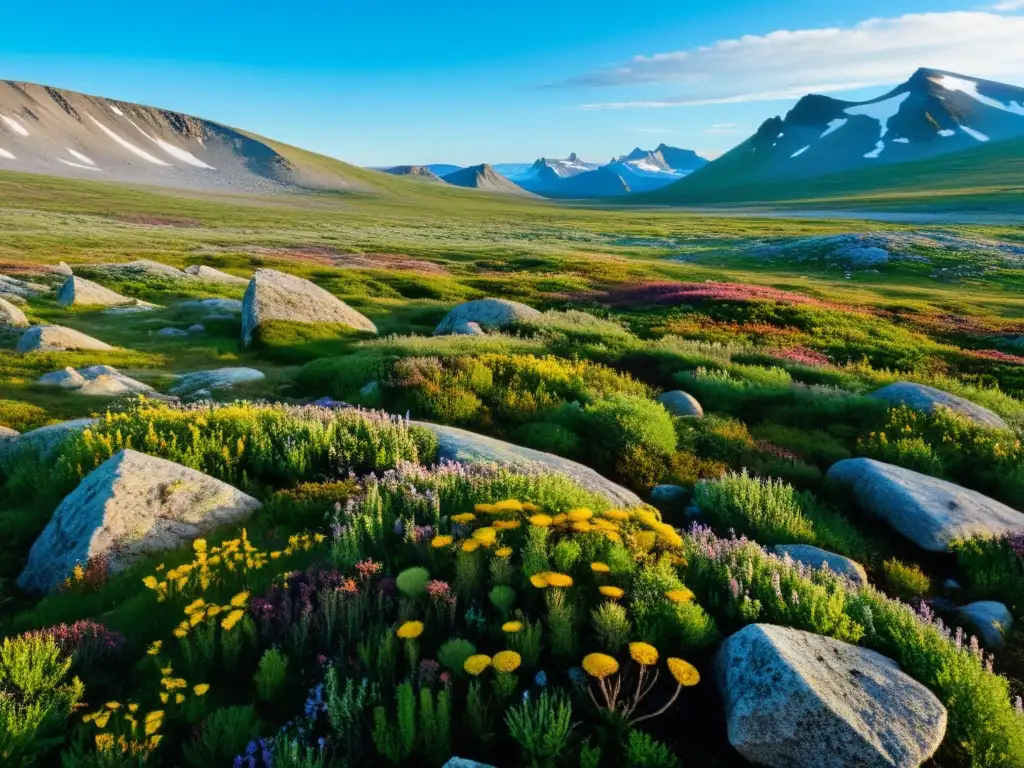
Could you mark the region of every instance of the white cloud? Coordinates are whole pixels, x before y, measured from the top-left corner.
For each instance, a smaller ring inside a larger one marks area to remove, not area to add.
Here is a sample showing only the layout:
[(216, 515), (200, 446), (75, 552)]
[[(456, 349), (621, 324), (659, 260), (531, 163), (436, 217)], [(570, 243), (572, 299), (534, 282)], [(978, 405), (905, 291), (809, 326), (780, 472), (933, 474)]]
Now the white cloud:
[[(585, 104), (584, 109), (678, 106), (789, 99), (811, 92), (833, 92), (901, 82), (919, 67), (932, 67), (987, 78), (1019, 80), (1024, 69), (1024, 17), (985, 11), (960, 11), (945, 13), (912, 14), (890, 19), (869, 19), (851, 27), (777, 31), (761, 36), (750, 35), (693, 49), (636, 57), (621, 65), (592, 72), (570, 80), (567, 85), (598, 87), (629, 86), (674, 86), (682, 90), (679, 95)], [(1024, 7), (1024, 0), (1007, 0), (1001, 5)]]
[(993, 10), (1003, 12), (1009, 12), (1021, 10), (1024, 10), (1024, 0), (1005, 0), (989, 7)]

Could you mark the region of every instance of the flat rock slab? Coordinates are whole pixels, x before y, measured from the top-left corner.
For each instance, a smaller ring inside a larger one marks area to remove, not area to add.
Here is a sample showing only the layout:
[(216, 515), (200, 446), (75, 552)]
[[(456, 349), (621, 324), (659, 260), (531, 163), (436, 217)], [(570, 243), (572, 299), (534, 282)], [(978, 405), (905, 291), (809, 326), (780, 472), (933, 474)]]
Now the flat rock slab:
[(752, 763), (777, 768), (917, 768), (936, 752), (945, 734), (948, 713), (933, 693), (900, 670), (895, 662), (873, 651), (814, 634), (768, 624), (752, 624), (725, 640), (716, 658), (716, 676), (725, 704), (729, 741), (736, 750)]
[(147, 554), (169, 550), (185, 545), (221, 525), (242, 521), (261, 505), (258, 500), (212, 477), (170, 461), (129, 450), (122, 450), (91, 472), (59, 505), (49, 523), (31, 548), (27, 564), (17, 583), (22, 589), (48, 592), (63, 582), (77, 564), (84, 564), (94, 557), (105, 556), (111, 573), (117, 573)]
[(510, 327), (522, 321), (537, 319), (541, 317), (541, 313), (533, 308), (521, 303), (499, 298), (486, 298), (459, 304), (450, 311), (434, 331), (434, 335), (470, 334), (478, 335), (480, 331), (500, 329)]
[(130, 262), (92, 265), (91, 270), (123, 278), (176, 280), (180, 281), (187, 279), (187, 274), (173, 266), (146, 259), (138, 259)]
[(243, 367), (232, 367), (203, 371), (198, 371), (180, 376), (175, 384), (169, 389), (169, 393), (178, 395), (194, 393), (200, 390), (210, 390), (230, 388), (236, 385), (264, 379), (265, 375), (259, 370)]
[(1012, 615), (1004, 603), (996, 601), (978, 601), (961, 607), (957, 612), (960, 620), (972, 626), (977, 632), (983, 644), (989, 648), (1001, 648), (1005, 643), (1005, 635), (1012, 629), (1013, 621)]
[(27, 327), (29, 324), (28, 320), (23, 311), (9, 301), (0, 296), (0, 326), (4, 326), (17, 328), (22, 327)]
[(689, 394), (680, 390), (674, 390), (663, 393), (657, 398), (657, 402), (661, 403), (670, 414), (683, 417), (702, 417), (704, 413), (703, 408), (696, 398)]
[(562, 457), (509, 443), (454, 427), (423, 422), (411, 422), (434, 431), (439, 440), (439, 458), (463, 463), (490, 462), (527, 472), (540, 470), (560, 473), (569, 477), (582, 487), (592, 492), (602, 495), (614, 504), (627, 507), (643, 506), (643, 502), (636, 494), (608, 480), (590, 468)]
[(354, 330), (377, 333), (376, 326), (367, 318), (327, 291), (307, 280), (274, 270), (261, 269), (256, 271), (248, 286), (243, 300), (242, 321), (242, 338), (245, 345), (251, 344), (254, 336), (260, 325), (269, 321), (280, 321), (309, 324), (337, 324), (346, 326)]
[(17, 348), (18, 352), (49, 351), (86, 350), (106, 351), (114, 349), (114, 347), (71, 328), (52, 325), (50, 326), (33, 326), (24, 331), (19, 338)]
[(62, 306), (114, 306), (131, 305), (136, 303), (135, 299), (123, 296), (96, 283), (77, 276), (70, 276), (57, 292), (57, 301)]
[(99, 420), (95, 418), (81, 418), (44, 426), (0, 442), (0, 464), (20, 456), (30, 455), (45, 460), (51, 457), (67, 437), (85, 429)]
[(208, 266), (202, 265), (192, 265), (184, 269), (184, 274), (189, 277), (208, 282), (213, 282), (240, 285), (248, 285), (249, 279), (229, 274)]
[(787, 555), (793, 560), (801, 563), (805, 566), (816, 570), (826, 566), (834, 573), (845, 577), (857, 585), (865, 585), (869, 584), (866, 572), (862, 565), (847, 557), (808, 545), (795, 544), (791, 545), (776, 545), (772, 550), (778, 555), (783, 557)]
[(928, 551), (943, 552), (954, 542), (977, 536), (998, 536), (1005, 533), (1024, 530), (1024, 514), (977, 492), (946, 481), (903, 468), (866, 458), (843, 459), (829, 468), (828, 477), (851, 490), (859, 504), (866, 512), (882, 519), (903, 536)]
[(869, 397), (883, 400), (893, 405), (904, 405), (919, 412), (932, 413), (939, 406), (945, 407), (967, 418), (979, 426), (998, 429), (1009, 429), (1008, 424), (999, 416), (991, 411), (964, 398), (926, 385), (911, 382), (901, 381), (886, 386), (870, 394)]

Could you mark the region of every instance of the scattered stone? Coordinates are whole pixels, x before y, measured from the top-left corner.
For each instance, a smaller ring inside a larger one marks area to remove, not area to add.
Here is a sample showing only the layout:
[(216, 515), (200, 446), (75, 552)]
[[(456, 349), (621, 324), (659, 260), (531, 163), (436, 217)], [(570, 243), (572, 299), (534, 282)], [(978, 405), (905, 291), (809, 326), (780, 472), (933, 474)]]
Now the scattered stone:
[(30, 284), (22, 280), (0, 274), (0, 296), (10, 300), (12, 296), (22, 299), (26, 299), (38, 293)]
[(0, 297), (0, 326), (5, 326), (17, 328), (26, 327), (29, 325), (28, 320), (23, 311), (1, 296)]
[(189, 373), (180, 376), (177, 381), (169, 390), (171, 394), (181, 395), (186, 394), (198, 395), (197, 390), (210, 390), (230, 388), (236, 385), (264, 379), (265, 375), (260, 370), (244, 367), (227, 367), (223, 368)]
[(103, 315), (130, 315), (152, 311), (159, 308), (157, 305), (138, 300), (133, 304), (113, 307), (103, 310)]
[(495, 768), (493, 766), (468, 759), (457, 757), (452, 757), (442, 768)]
[(54, 371), (43, 375), (37, 380), (37, 384), (65, 389), (78, 389), (85, 385), (86, 380), (77, 370), (69, 366), (59, 371)]
[(827, 473), (829, 478), (849, 488), (865, 511), (884, 520), (899, 533), (927, 551), (944, 552), (953, 542), (977, 536), (998, 536), (1006, 533), (1024, 530), (1024, 514), (977, 492), (946, 481), (903, 468), (866, 458), (843, 459), (833, 465)]
[(205, 327), (201, 324), (193, 324), (188, 327), (187, 333), (194, 334), (205, 333)]
[(826, 566), (834, 573), (845, 577), (858, 586), (867, 586), (868, 578), (865, 570), (862, 565), (847, 557), (808, 545), (794, 544), (792, 545), (778, 545), (774, 546), (774, 552), (780, 556), (788, 555), (793, 560), (801, 563), (805, 566), (816, 570)]
[(250, 281), (243, 300), (242, 333), (243, 345), (252, 344), (254, 334), (262, 323), (274, 320), (308, 324), (331, 323), (343, 325), (355, 330), (377, 333), (376, 327), (371, 321), (330, 293), (309, 281), (289, 274), (268, 269), (258, 269)]
[(205, 265), (192, 265), (184, 269), (184, 275), (208, 282), (214, 282), (241, 285), (246, 285), (250, 282), (248, 279), (229, 274)]
[(77, 276), (70, 276), (57, 292), (57, 301), (62, 306), (113, 306), (134, 305), (136, 300), (119, 294), (96, 283)]
[(847, 768), (851, 766), (886, 768), (917, 768), (935, 753), (945, 734), (948, 713), (932, 692), (900, 670), (896, 663), (878, 653), (822, 636), (770, 624), (751, 624), (727, 639), (716, 657), (716, 676), (725, 703), (729, 742), (750, 762), (774, 768)]
[(478, 322), (461, 322), (454, 327), (451, 332), (451, 335), (482, 336), (486, 336), (486, 333)]
[(131, 262), (93, 265), (89, 268), (94, 271), (123, 278), (136, 279), (157, 279), (181, 281), (186, 279), (185, 273), (175, 267), (148, 259), (140, 259)]
[(434, 431), (439, 440), (439, 458), (465, 463), (488, 462), (529, 472), (547, 471), (564, 474), (589, 491), (601, 494), (617, 505), (627, 507), (642, 506), (642, 502), (636, 494), (608, 480), (590, 468), (565, 458), (510, 443), (450, 426), (419, 422), (411, 422)]
[(919, 412), (932, 413), (938, 406), (944, 406), (964, 416), (979, 426), (1001, 429), (1010, 429), (1006, 422), (995, 413), (962, 397), (928, 386), (911, 382), (899, 381), (871, 393), (869, 397), (883, 400), (893, 405), (905, 405)]
[(220, 313), (228, 316), (229, 320), (232, 313), (241, 313), (243, 309), (243, 304), (242, 300), (221, 298), (210, 298), (198, 300), (189, 300), (179, 303), (176, 307), (183, 309)]
[(165, 327), (155, 332), (157, 336), (168, 337), (183, 337), (188, 335), (187, 331), (178, 328), (170, 327)]
[(217, 527), (247, 519), (261, 504), (256, 499), (214, 478), (167, 460), (123, 449), (87, 475), (56, 509), (51, 520), (30, 550), (27, 564), (17, 582), (24, 590), (49, 591), (61, 584), (77, 564), (83, 564), (98, 556), (105, 556), (111, 573), (117, 573), (148, 554), (170, 550), (187, 544)]
[[(541, 318), (541, 313), (525, 304), (499, 298), (485, 298), (459, 304), (450, 311), (434, 331), (434, 335), (473, 334), (483, 331), (508, 328), (522, 321)], [(470, 323), (478, 325), (475, 330), (470, 327)]]
[(658, 397), (657, 401), (662, 404), (669, 413), (681, 417), (702, 417), (704, 412), (699, 402), (691, 395), (685, 392), (678, 390), (665, 392)]
[(678, 506), (687, 500), (690, 494), (686, 489), (678, 485), (662, 484), (654, 487), (650, 492), (650, 497), (652, 504), (659, 507), (663, 506), (667, 507)]
[(957, 611), (959, 618), (976, 629), (983, 644), (990, 649), (1001, 648), (1005, 642), (1005, 636), (1012, 629), (1013, 618), (1009, 610), (1003, 603), (995, 601), (977, 601), (964, 606)]
[(21, 434), (18, 431), (2, 425), (0, 425), (0, 441), (9, 440), (17, 437)]
[(12, 458), (30, 454), (34, 455), (43, 460), (50, 458), (68, 436), (84, 429), (97, 421), (97, 418), (82, 418), (49, 425), (26, 432), (14, 438), (3, 441), (0, 445), (0, 464)]
[(17, 348), (18, 352), (47, 351), (88, 350), (113, 350), (112, 346), (73, 329), (61, 326), (33, 326), (24, 331), (20, 336)]
[(956, 592), (962, 590), (962, 586), (956, 579), (948, 578), (943, 581), (942, 587), (944, 590)]
[(117, 396), (129, 394), (150, 393), (153, 389), (148, 385), (126, 376), (115, 368), (105, 365), (96, 365), (77, 369), (70, 367), (43, 375), (37, 380), (38, 384), (72, 390), (84, 395), (105, 396)]

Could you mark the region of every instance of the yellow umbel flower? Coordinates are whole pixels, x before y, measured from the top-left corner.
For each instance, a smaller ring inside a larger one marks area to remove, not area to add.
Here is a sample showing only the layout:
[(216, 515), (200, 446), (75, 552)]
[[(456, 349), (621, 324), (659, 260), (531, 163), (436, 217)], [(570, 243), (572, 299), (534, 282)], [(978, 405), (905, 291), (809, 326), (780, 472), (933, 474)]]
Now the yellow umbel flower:
[(226, 631), (231, 631), (234, 627), (244, 616), (244, 611), (240, 609), (237, 609), (230, 612), (221, 622), (221, 627)]
[(201, 598), (198, 598), (184, 608), (184, 613), (189, 616), (199, 610), (205, 605), (205, 601)]
[(419, 637), (424, 632), (424, 623), (419, 621), (406, 621), (396, 631), (397, 636), (402, 639), (414, 639)]
[(115, 744), (115, 740), (113, 735), (109, 733), (101, 733), (95, 735), (95, 744), (98, 752), (112, 751)]
[(671, 590), (665, 593), (666, 597), (673, 602), (678, 603), (685, 603), (691, 601), (694, 597), (694, 593), (689, 589), (685, 587), (682, 588)]
[(617, 531), (618, 529), (617, 525), (611, 521), (603, 518), (597, 518), (591, 521), (594, 528), (600, 529), (603, 531)]
[(552, 519), (552, 525), (556, 526), (560, 526), (566, 523), (567, 519), (567, 514), (557, 514)]
[(148, 655), (156, 655), (160, 653), (162, 646), (162, 640), (156, 640), (148, 647), (147, 652)]
[(520, 654), (514, 651), (508, 650), (504, 650), (495, 654), (492, 660), (492, 664), (498, 672), (507, 673), (513, 672), (520, 667), (522, 660)]
[(523, 503), (514, 499), (503, 500), (492, 505), (497, 511), (508, 512), (519, 512), (523, 511), (524, 507)]
[(619, 667), (618, 663), (615, 658), (603, 653), (590, 653), (582, 660), (582, 666), (585, 672), (592, 677), (599, 679), (604, 679), (618, 671)]
[(530, 581), (533, 586), (537, 588), (545, 588), (549, 586), (548, 578), (550, 574), (546, 572), (540, 572), (542, 573), (537, 573), (530, 576)]
[(155, 576), (150, 575), (145, 577), (142, 581), (145, 587), (152, 590), (156, 590), (158, 585), (158, 581)]
[(620, 599), (624, 594), (624, 590), (618, 587), (610, 585), (603, 585), (599, 587), (599, 592), (604, 596), (614, 600)]
[(193, 691), (196, 697), (200, 697), (206, 694), (210, 688), (209, 684), (204, 683), (202, 684), (198, 684), (193, 687)]
[(491, 657), (485, 654), (475, 654), (466, 659), (464, 663), (464, 670), (471, 675), (475, 677), (480, 675), (484, 671), (491, 665)]
[(175, 703), (180, 705), (181, 704), (185, 701), (185, 695), (181, 693), (177, 693), (175, 697)]
[(623, 521), (629, 520), (631, 516), (630, 513), (622, 510), (608, 510), (600, 514), (603, 516), (612, 520)]
[(554, 519), (550, 516), (542, 513), (538, 513), (530, 516), (528, 519), (531, 524), (538, 527), (548, 527), (552, 525)]
[(472, 513), (466, 513), (456, 514), (451, 517), (452, 522), (460, 524), (464, 524), (469, 522), (474, 521), (476, 516)]
[(523, 628), (523, 623), (520, 621), (509, 621), (504, 623), (501, 627), (503, 631), (507, 633), (512, 634), (520, 632)]
[(110, 716), (110, 712), (106, 711), (101, 714), (98, 714), (94, 719), (94, 723), (96, 724), (97, 728), (102, 729), (106, 727), (109, 721)]
[(448, 535), (438, 535), (433, 538), (430, 545), (434, 548), (442, 548), (451, 545), (453, 541), (453, 537)]
[(610, 573), (610, 568), (606, 563), (600, 562), (592, 562), (590, 565), (592, 572), (597, 573)]
[(492, 527), (484, 527), (473, 531), (472, 538), (485, 547), (490, 547), (496, 542), (497, 534), (496, 530)]
[(521, 521), (517, 520), (495, 520), (492, 525), (496, 530), (514, 530), (521, 527)]
[(593, 517), (593, 513), (591, 510), (584, 508), (578, 508), (569, 511), (567, 515), (568, 521), (575, 522), (586, 521)]
[(552, 587), (563, 588), (571, 587), (573, 584), (573, 580), (571, 576), (559, 573), (551, 573), (547, 575), (547, 584)]
[(494, 554), (498, 557), (505, 558), (511, 557), (513, 553), (512, 547), (502, 547), (496, 550)]
[(652, 666), (658, 663), (659, 654), (656, 648), (648, 643), (640, 642), (633, 642), (629, 644), (629, 651), (633, 660), (644, 666)]
[(169, 694), (165, 692), (160, 692), (159, 697), (160, 699), (163, 704), (167, 704), (169, 700)]
[(135, 703), (130, 703), (128, 707), (129, 712), (133, 713), (137, 712), (139, 708), (139, 704)]
[(588, 521), (577, 521), (572, 523), (572, 529), (577, 532), (581, 533), (585, 533), (590, 531), (594, 529), (594, 526)]
[(667, 659), (667, 663), (670, 673), (680, 686), (689, 687), (698, 684), (700, 680), (700, 675), (696, 668), (691, 664), (679, 658), (671, 657)]
[(249, 597), (249, 591), (243, 591), (231, 597), (230, 604), (232, 606), (238, 608), (244, 607)]
[(116, 701), (106, 702), (105, 707), (112, 711), (116, 711), (121, 708), (121, 703)]
[(621, 543), (622, 539), (621, 535), (616, 531), (604, 530), (600, 532), (610, 541), (617, 543)]
[(461, 547), (462, 551), (469, 553), (476, 551), (481, 545), (480, 541), (473, 539), (469, 539), (462, 542), (462, 546)]

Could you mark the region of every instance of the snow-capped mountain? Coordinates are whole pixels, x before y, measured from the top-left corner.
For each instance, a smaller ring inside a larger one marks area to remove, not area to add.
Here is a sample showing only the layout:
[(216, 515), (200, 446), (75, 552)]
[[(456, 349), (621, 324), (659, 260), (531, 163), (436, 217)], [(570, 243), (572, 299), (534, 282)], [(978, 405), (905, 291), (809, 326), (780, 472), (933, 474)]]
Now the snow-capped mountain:
[(1024, 136), (1024, 89), (935, 69), (919, 69), (910, 79), (879, 98), (864, 102), (849, 102), (821, 95), (806, 95), (783, 117), (767, 119), (753, 136), (679, 184), (679, 190), (765, 183), (807, 178), (934, 157), (998, 141)]

